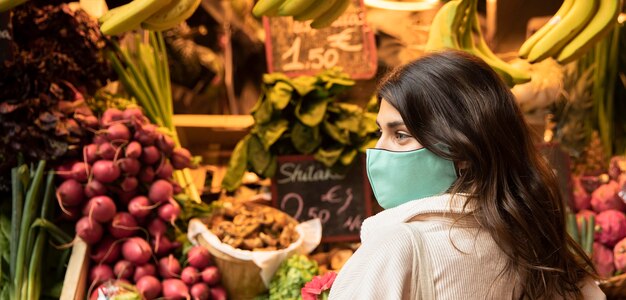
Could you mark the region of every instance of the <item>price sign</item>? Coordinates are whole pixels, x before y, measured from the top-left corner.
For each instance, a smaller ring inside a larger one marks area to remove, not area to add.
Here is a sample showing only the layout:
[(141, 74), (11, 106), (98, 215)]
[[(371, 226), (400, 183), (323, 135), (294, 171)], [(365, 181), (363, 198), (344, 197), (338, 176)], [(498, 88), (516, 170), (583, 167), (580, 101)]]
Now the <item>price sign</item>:
[(272, 180), (272, 201), (274, 206), (288, 214), (300, 222), (319, 217), (323, 227), (322, 242), (349, 241), (358, 241), (362, 221), (371, 214), (371, 191), (366, 177), (363, 157), (357, 160), (345, 174), (335, 173), (310, 156), (283, 156), (278, 158), (278, 165), (277, 174)]
[(0, 65), (7, 59), (11, 58), (11, 44), (12, 38), (11, 33), (9, 28), (10, 20), (10, 12), (0, 13)]
[(317, 30), (310, 27), (311, 21), (299, 22), (290, 17), (263, 17), (266, 35), (266, 57), (269, 72), (281, 72), (293, 77), (301, 75), (313, 75), (324, 69), (339, 66), (354, 79), (370, 79), (375, 75), (377, 67), (377, 58), (373, 32), (367, 25), (365, 17), (365, 10), (361, 0), (353, 0), (343, 15), (328, 27)]

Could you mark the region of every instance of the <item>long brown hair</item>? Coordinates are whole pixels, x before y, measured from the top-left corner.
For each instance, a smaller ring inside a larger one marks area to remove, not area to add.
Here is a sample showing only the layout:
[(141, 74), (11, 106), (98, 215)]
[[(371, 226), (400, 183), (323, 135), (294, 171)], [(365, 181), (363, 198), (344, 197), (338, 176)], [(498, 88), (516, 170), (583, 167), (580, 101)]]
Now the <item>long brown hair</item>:
[[(566, 233), (564, 202), (559, 192), (555, 176), (541, 157), (531, 139), (527, 125), (509, 89), (492, 69), (479, 58), (457, 51), (446, 51), (427, 55), (393, 71), (379, 85), (379, 98), (386, 100), (399, 111), (409, 131), (423, 146), (441, 157), (455, 161), (460, 168), (459, 177), (451, 189), (452, 193), (463, 192), (469, 194), (466, 205), (472, 203), (475, 207), (474, 215), (483, 228), (489, 232), (503, 252), (509, 257), (502, 275), (507, 274), (518, 280), (516, 294), (521, 295), (520, 299), (548, 299), (558, 296), (583, 298), (578, 285), (585, 276), (595, 276), (591, 262), (584, 252)], [(435, 147), (436, 143), (447, 147)]]

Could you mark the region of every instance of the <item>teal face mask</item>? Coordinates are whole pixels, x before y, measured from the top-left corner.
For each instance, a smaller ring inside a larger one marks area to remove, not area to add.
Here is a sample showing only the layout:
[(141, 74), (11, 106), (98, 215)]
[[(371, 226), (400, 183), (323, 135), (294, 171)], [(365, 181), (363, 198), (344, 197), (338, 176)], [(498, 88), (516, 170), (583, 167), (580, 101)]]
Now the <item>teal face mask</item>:
[(367, 174), (375, 196), (379, 204), (385, 209), (389, 209), (413, 200), (432, 196), (444, 193), (454, 182), (458, 178), (452, 161), (441, 158), (425, 148), (404, 152), (396, 152), (380, 149), (366, 149), (367, 163)]

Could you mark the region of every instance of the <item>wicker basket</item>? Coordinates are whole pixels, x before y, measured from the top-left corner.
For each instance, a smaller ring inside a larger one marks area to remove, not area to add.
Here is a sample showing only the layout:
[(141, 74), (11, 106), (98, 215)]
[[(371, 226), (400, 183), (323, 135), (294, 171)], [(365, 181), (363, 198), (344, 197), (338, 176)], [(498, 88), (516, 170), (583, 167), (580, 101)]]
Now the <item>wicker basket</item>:
[(600, 282), (599, 286), (606, 295), (608, 299), (626, 299), (626, 274), (621, 274), (623, 275), (614, 276), (605, 281)]

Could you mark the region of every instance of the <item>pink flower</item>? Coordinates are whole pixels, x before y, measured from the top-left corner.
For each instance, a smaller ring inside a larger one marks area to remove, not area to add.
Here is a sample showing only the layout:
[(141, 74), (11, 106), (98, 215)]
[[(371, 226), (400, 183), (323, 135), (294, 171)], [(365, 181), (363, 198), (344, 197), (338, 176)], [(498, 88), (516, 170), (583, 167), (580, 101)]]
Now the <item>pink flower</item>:
[(329, 291), (338, 273), (333, 272), (329, 272), (324, 275), (320, 276), (316, 276), (309, 282), (301, 289), (301, 295), (303, 300), (319, 300), (318, 296), (322, 296), (322, 299), (327, 299)]

